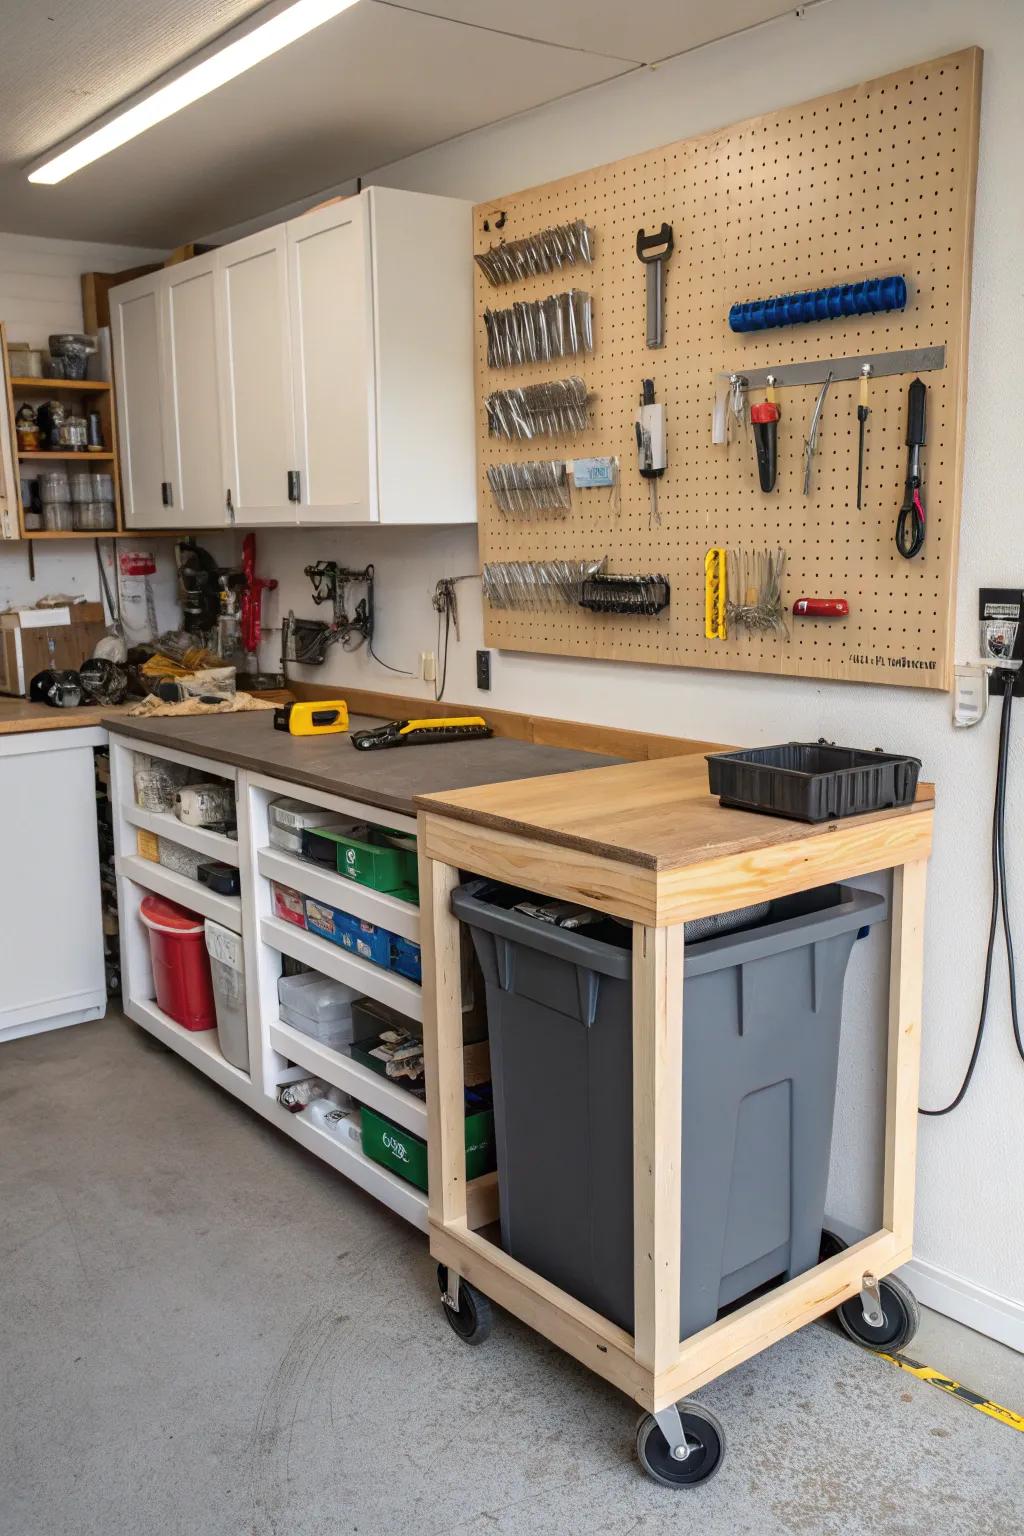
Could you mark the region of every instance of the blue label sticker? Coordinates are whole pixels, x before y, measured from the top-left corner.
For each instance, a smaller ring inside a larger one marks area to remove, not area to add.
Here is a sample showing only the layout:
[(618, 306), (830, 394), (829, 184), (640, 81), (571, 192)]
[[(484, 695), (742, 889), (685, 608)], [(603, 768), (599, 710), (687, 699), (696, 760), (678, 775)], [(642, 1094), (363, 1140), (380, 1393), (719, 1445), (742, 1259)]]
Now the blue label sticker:
[(615, 461), (613, 457), (575, 459), (573, 467), (573, 481), (576, 488), (610, 487), (615, 482)]

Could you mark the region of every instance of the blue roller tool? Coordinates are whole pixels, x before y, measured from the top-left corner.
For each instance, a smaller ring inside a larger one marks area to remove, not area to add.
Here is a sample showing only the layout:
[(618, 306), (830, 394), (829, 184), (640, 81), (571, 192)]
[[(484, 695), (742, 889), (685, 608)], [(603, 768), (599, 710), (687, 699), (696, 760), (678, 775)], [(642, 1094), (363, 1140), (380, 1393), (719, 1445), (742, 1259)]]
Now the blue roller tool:
[(907, 301), (907, 289), (904, 277), (895, 275), (885, 278), (868, 280), (854, 284), (843, 284), (814, 291), (734, 304), (729, 311), (729, 327), (735, 332), (747, 332), (879, 312), (904, 309)]

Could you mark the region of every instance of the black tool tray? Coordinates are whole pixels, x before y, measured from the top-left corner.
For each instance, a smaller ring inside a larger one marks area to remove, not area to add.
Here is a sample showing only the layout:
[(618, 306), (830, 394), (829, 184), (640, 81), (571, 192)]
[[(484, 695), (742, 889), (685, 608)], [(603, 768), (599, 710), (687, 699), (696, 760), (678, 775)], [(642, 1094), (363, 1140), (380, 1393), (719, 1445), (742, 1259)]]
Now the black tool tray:
[(914, 799), (921, 763), (914, 757), (837, 746), (821, 740), (816, 743), (792, 742), (780, 745), (707, 755), (710, 792), (719, 796), (721, 805), (811, 822), (818, 822), (910, 804)]

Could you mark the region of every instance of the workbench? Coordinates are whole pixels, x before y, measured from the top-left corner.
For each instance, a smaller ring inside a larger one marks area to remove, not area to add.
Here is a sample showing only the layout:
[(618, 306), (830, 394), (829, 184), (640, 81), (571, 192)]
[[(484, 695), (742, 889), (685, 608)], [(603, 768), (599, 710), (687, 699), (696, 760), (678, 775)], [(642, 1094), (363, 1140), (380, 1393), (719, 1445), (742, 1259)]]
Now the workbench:
[[(913, 806), (816, 826), (723, 808), (708, 792), (704, 757), (687, 756), (418, 797), (424, 976), (424, 1038), (428, 1078), (429, 1225), (432, 1254), (447, 1271), (446, 1303), (457, 1310), (460, 1284), (468, 1282), (644, 1406), (670, 1439), (681, 1434), (675, 1405), (688, 1393), (810, 1321), (864, 1292), (911, 1257), (913, 1217), (926, 863), (932, 842), (933, 787), (921, 786)], [(893, 873), (887, 1084), (882, 1223), (877, 1231), (679, 1342), (682, 1087), (685, 1059), (683, 1016), (684, 922), (886, 869)], [(460, 927), (450, 908), (451, 895), (466, 871), (612, 914), (633, 924), (634, 1334), (628, 1333), (509, 1256), (467, 1221), (463, 1113)]]

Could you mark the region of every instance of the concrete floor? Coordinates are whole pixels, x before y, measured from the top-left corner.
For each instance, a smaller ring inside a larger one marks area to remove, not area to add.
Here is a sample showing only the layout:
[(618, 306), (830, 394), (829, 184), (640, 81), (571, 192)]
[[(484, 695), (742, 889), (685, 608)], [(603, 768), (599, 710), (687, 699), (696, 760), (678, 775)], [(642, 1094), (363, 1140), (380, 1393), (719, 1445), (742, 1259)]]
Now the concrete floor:
[[(912, 1536), (1018, 1536), (1024, 1499), (1024, 1439), (852, 1345), (825, 1326), (809, 1327), (702, 1390), (700, 1398), (724, 1420), (730, 1449), (721, 1474), (703, 1490), (672, 1494), (643, 1477), (631, 1453), (635, 1412), (627, 1400), (502, 1313), (481, 1349), (465, 1347), (444, 1323), (424, 1238), (118, 1018), (0, 1046), (0, 1532), (8, 1536), (392, 1536), (651, 1536), (699, 1529), (702, 1536)], [(979, 1340), (965, 1330), (931, 1318), (923, 1358), (1016, 1409), (1024, 1409), (1024, 1358)], [(960, 1359), (937, 1357), (955, 1333)], [(998, 1360), (998, 1392), (985, 1361)]]

